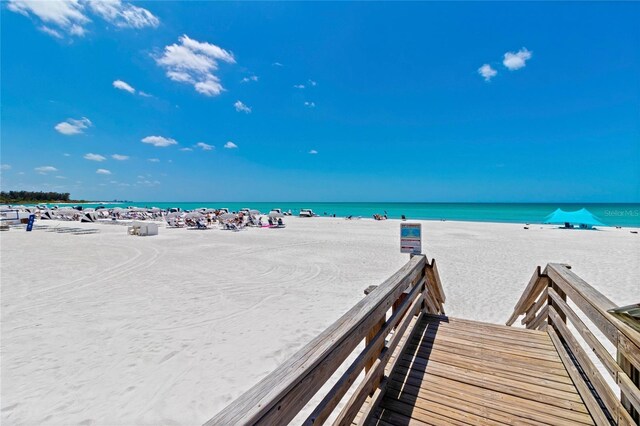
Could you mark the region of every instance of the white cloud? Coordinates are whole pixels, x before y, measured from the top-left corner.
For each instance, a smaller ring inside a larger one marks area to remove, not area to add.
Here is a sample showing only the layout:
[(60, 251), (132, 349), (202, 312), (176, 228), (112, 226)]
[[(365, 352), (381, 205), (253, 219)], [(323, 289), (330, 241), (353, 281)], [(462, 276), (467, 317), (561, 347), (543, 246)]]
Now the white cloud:
[(96, 161), (101, 162), (106, 160), (106, 157), (103, 156), (98, 154), (88, 153), (82, 158), (84, 158), (91, 161)]
[(58, 171), (58, 169), (52, 166), (43, 166), (39, 167), (36, 167), (34, 170), (41, 174), (49, 173), (50, 172), (54, 172)]
[(86, 27), (91, 21), (89, 13), (95, 14), (115, 26), (132, 28), (155, 27), (159, 26), (159, 19), (147, 10), (119, 0), (95, 0), (91, 1), (69, 0), (44, 1), (26, 0), (9, 0), (8, 9), (25, 16), (36, 17), (43, 25), (38, 26), (40, 30), (56, 38), (63, 38), (63, 33), (73, 36), (82, 36), (86, 34)]
[(93, 125), (92, 123), (88, 118), (84, 117), (80, 119), (68, 119), (67, 121), (59, 123), (54, 127), (59, 133), (66, 135), (74, 135), (78, 134), (83, 133), (83, 130)]
[(315, 102), (312, 102), (306, 101), (305, 100), (304, 105), (310, 108), (315, 108)]
[(299, 89), (305, 89), (305, 85), (301, 84), (296, 84), (298, 85), (294, 85), (293, 87)]
[(183, 147), (185, 148), (180, 148), (180, 151), (193, 151), (193, 149), (188, 147)]
[(67, 153), (64, 153), (63, 156), (68, 157), (72, 156), (71, 155)]
[(0, 166), (0, 170), (9, 170), (13, 167), (11, 165), (7, 164), (1, 164)]
[(245, 83), (253, 81), (253, 82), (257, 82), (259, 80), (258, 76), (254, 75), (248, 77), (244, 77), (241, 81), (241, 82)]
[(313, 80), (308, 80), (310, 85), (312, 86), (316, 86), (317, 84), (317, 82)]
[(157, 158), (149, 158), (148, 161), (150, 162), (157, 163), (161, 161)]
[(138, 93), (140, 96), (147, 97), (153, 97), (153, 95), (147, 93), (142, 91), (138, 91)]
[(240, 112), (251, 113), (252, 109), (239, 100), (234, 103), (234, 106), (237, 112)]
[(105, 0), (87, 2), (92, 11), (110, 23), (118, 27), (125, 28), (133, 28), (158, 27), (160, 20), (149, 11), (143, 8), (135, 6), (129, 3), (124, 3), (120, 0)]
[[(73, 35), (81, 35), (85, 32), (81, 30), (83, 26), (91, 21), (83, 12), (84, 6), (77, 0), (49, 1), (17, 0), (9, 0), (8, 9), (26, 16), (35, 16), (45, 23), (56, 26), (61, 30)], [(61, 36), (60, 32), (48, 26), (42, 26), (41, 30), (55, 37)]]
[(130, 157), (126, 155), (114, 154), (110, 156), (116, 160), (121, 161), (128, 160)]
[(60, 179), (68, 179), (64, 176), (59, 175), (55, 176), (55, 178)]
[(122, 90), (126, 91), (130, 93), (135, 93), (135, 89), (132, 86), (125, 82), (121, 80), (116, 80), (112, 82), (113, 86), (113, 87)]
[(54, 29), (43, 25), (38, 29), (41, 31), (47, 34), (56, 38), (60, 39), (64, 38), (62, 34)]
[(313, 149), (309, 151), (309, 154), (315, 155), (318, 154), (318, 151)]
[(487, 82), (497, 75), (497, 71), (494, 69), (488, 64), (483, 64), (477, 71)]
[(195, 145), (205, 151), (209, 151), (214, 149), (214, 146), (207, 144), (203, 142), (199, 142)]
[(172, 145), (176, 145), (177, 143), (178, 142), (171, 138), (167, 138), (160, 136), (148, 136), (140, 140), (144, 143), (153, 145), (156, 147), (166, 147)]
[(517, 70), (526, 66), (526, 61), (532, 57), (532, 53), (524, 47), (515, 53), (513, 52), (508, 52), (504, 54), (504, 58), (503, 62), (504, 66), (510, 70)]
[(225, 143), (224, 148), (229, 149), (235, 149), (239, 147), (234, 143), (235, 142), (230, 141), (229, 141)]
[(106, 175), (110, 175), (112, 174), (111, 171), (110, 171), (106, 169), (97, 169), (96, 172), (98, 174)]
[(207, 96), (215, 96), (220, 94), (224, 89), (218, 77), (214, 74), (218, 69), (218, 65), (220, 61), (232, 64), (236, 62), (232, 53), (225, 50), (213, 44), (205, 42), (200, 42), (184, 35), (179, 38), (179, 44), (175, 43), (165, 47), (162, 56), (155, 58), (157, 64), (166, 69), (166, 75), (172, 80), (193, 85), (196, 91)]
[(157, 180), (153, 181), (148, 180), (144, 179), (146, 180), (140, 180), (136, 182), (136, 184), (140, 185), (144, 185), (151, 186), (158, 185), (161, 183)]
[(283, 64), (278, 62), (275, 62), (271, 65), (279, 67), (283, 67), (284, 66)]

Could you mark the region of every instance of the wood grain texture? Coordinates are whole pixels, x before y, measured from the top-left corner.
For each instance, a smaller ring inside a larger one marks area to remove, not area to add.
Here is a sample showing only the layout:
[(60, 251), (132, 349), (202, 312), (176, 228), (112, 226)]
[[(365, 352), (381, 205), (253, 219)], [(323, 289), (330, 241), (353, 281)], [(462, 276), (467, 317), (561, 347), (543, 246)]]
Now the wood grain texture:
[[(416, 331), (389, 378), (387, 391), (369, 424), (380, 424), (379, 421), (398, 424), (521, 424), (526, 425), (539, 424), (576, 425), (595, 424), (547, 333), (504, 326), (498, 326), (440, 316), (426, 315), (416, 327)], [(482, 330), (490, 337), (484, 340)], [(516, 335), (520, 339), (509, 339)]]

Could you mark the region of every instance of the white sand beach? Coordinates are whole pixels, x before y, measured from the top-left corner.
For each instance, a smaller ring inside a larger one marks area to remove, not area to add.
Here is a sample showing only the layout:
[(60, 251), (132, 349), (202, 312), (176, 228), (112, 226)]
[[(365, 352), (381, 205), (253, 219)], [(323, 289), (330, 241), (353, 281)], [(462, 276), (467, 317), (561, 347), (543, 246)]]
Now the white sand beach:
[[(3, 425), (57, 424), (74, 425), (192, 425), (204, 422), (270, 372), (360, 300), (367, 285), (380, 283), (408, 260), (408, 255), (399, 253), (399, 221), (348, 220), (337, 218), (286, 218), (286, 229), (248, 229), (238, 232), (215, 230), (160, 229), (158, 237), (129, 237), (124, 226), (41, 221), (41, 225), (98, 228), (100, 233), (85, 235), (60, 234), (41, 230), (29, 233), (16, 229), (1, 233), (1, 420)], [(447, 297), (446, 312), (453, 316), (504, 324), (536, 266), (556, 261), (571, 264), (573, 271), (619, 305), (637, 303), (640, 298), (640, 236), (627, 229), (604, 228), (597, 231), (561, 230), (551, 226), (512, 224), (423, 221), (423, 252), (436, 259)]]

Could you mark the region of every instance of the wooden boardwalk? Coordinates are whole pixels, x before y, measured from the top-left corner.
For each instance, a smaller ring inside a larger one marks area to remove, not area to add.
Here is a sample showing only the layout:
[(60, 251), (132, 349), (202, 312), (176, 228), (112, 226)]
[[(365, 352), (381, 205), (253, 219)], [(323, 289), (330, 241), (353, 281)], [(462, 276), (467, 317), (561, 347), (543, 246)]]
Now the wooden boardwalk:
[(589, 425), (594, 423), (547, 333), (540, 331), (496, 325), (426, 314), (416, 326), (413, 337), (400, 355), (386, 385), (387, 390), (369, 424), (378, 425), (497, 425), (512, 424)]
[[(562, 425), (634, 426), (640, 424), (640, 304), (618, 307), (571, 271), (569, 265), (549, 264), (543, 269), (538, 266), (504, 326), (444, 316), (445, 295), (435, 261), (428, 262), (423, 255), (412, 257), (407, 264), (381, 284), (367, 289), (365, 297), (339, 319), (261, 381), (208, 421), (204, 425), (284, 425), (292, 422), (313, 426), (332, 422), (334, 426), (367, 425), (394, 426), (417, 425)], [(525, 328), (511, 327), (518, 318)], [(303, 412), (307, 420), (299, 419)]]

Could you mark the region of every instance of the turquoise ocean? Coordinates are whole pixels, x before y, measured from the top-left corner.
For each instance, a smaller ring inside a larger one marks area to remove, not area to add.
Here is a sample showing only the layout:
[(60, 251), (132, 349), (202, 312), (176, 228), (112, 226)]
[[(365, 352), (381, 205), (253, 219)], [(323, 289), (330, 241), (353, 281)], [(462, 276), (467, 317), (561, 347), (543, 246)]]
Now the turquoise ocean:
[[(212, 208), (227, 208), (231, 211), (237, 211), (243, 208), (256, 209), (266, 214), (273, 208), (279, 208), (285, 211), (291, 210), (294, 215), (304, 208), (311, 209), (319, 215), (345, 217), (351, 215), (355, 217), (371, 218), (373, 214), (386, 214), (390, 218), (396, 219), (404, 215), (409, 219), (443, 220), (516, 223), (542, 223), (545, 217), (558, 208), (569, 211), (585, 208), (595, 215), (605, 224), (611, 226), (640, 227), (640, 204), (607, 204), (517, 203), (396, 203), (374, 202), (370, 203), (334, 202), (327, 203), (315, 202), (171, 202), (133, 201), (122, 203), (103, 203), (105, 207), (123, 207), (127, 206), (168, 208), (179, 207), (186, 211), (203, 207)], [(94, 207), (99, 204), (87, 204), (86, 207)]]

